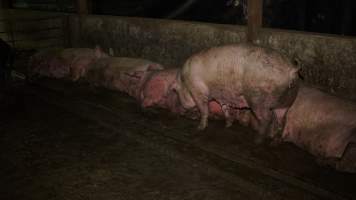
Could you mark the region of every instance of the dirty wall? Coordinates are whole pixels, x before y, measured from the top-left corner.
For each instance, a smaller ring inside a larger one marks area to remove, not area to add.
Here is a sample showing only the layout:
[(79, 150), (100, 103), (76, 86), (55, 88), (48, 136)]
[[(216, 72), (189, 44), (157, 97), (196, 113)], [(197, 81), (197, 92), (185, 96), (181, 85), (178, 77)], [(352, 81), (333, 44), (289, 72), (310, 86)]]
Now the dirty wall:
[[(170, 67), (180, 67), (186, 58), (193, 53), (208, 47), (218, 45), (246, 41), (246, 27), (234, 25), (221, 25), (204, 23), (149, 19), (102, 16), (72, 16), (71, 25), (73, 46), (93, 46), (96, 44), (100, 44), (107, 48), (112, 48), (115, 55), (120, 56), (127, 56), (142, 57), (154, 60), (162, 63)], [(272, 29), (263, 29), (257, 41), (261, 45), (271, 47), (285, 53), (302, 67), (301, 73), (305, 81), (322, 89), (327, 91), (349, 99), (356, 100), (356, 49), (356, 38), (348, 38), (339, 36)]]
[[(62, 15), (68, 18), (64, 33), (67, 46), (80, 47), (93, 47), (100, 44), (106, 51), (110, 51), (116, 56), (124, 56), (141, 57), (160, 62), (168, 67), (180, 67), (186, 58), (192, 54), (208, 47), (225, 44), (246, 41), (246, 27), (234, 25), (224, 25), (204, 23), (140, 18), (132, 18), (115, 16), (75, 15)], [(292, 59), (298, 62), (302, 69), (301, 73), (305, 81), (329, 92), (348, 99), (356, 100), (356, 47), (356, 38), (331, 35), (272, 29), (263, 29), (257, 41), (261, 45), (271, 47), (285, 53)], [(41, 12), (35, 11), (22, 11), (21, 15), (32, 15), (39, 16)], [(15, 9), (11, 12), (20, 12)], [(61, 13), (55, 13), (57, 17)]]

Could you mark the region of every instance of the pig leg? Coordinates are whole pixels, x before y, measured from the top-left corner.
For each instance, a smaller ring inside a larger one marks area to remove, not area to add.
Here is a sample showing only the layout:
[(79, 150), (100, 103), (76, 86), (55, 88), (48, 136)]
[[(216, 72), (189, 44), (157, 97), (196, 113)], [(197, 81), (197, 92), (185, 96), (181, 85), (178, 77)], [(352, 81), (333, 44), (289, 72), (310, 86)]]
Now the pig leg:
[(269, 132), (269, 136), (273, 139), (271, 143), (272, 146), (280, 144), (282, 141), (282, 134), (286, 123), (287, 117), (286, 113), (288, 112), (288, 108), (277, 108), (279, 109), (274, 109), (272, 115), (273, 116), (271, 126)]
[(221, 108), (224, 114), (225, 120), (226, 124), (225, 122), (225, 127), (227, 128), (232, 126), (233, 122), (233, 119), (230, 114), (229, 107), (228, 105), (224, 104), (223, 105), (222, 103)]
[(196, 84), (190, 84), (191, 86), (190, 88), (191, 94), (200, 112), (200, 123), (197, 129), (200, 130), (204, 130), (208, 125), (209, 107), (208, 102), (209, 98), (208, 97), (209, 91), (206, 85), (204, 85), (201, 81), (199, 85), (198, 83), (200, 82), (195, 82)]
[(270, 128), (269, 126), (272, 120), (272, 113), (269, 109), (261, 108), (257, 108), (259, 109), (255, 109), (254, 113), (258, 123), (257, 122), (258, 126), (256, 129), (258, 133), (258, 134), (255, 141), (258, 145), (259, 144), (263, 142), (265, 138), (269, 128)]
[(257, 127), (254, 127), (258, 134), (255, 140), (255, 141), (257, 144), (262, 143), (266, 135), (268, 135), (268, 130), (269, 132), (271, 121), (272, 123), (273, 116), (272, 109), (271, 111), (270, 107), (263, 99), (259, 98), (260, 99), (253, 99), (255, 100), (250, 103), (253, 114), (254, 113), (256, 120), (257, 118), (257, 124), (256, 122)]

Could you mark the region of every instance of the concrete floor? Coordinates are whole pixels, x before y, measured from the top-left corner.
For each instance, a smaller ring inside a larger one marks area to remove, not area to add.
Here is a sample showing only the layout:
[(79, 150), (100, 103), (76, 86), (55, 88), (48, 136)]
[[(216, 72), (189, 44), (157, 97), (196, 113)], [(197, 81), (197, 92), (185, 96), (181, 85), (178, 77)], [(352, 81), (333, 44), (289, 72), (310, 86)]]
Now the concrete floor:
[(198, 122), (171, 115), (163, 110), (152, 109), (142, 110), (134, 100), (126, 95), (97, 88), (93, 89), (83, 84), (75, 84), (50, 80), (45, 80), (31, 85), (19, 84), (0, 92), (0, 199), (162, 199), (355, 199), (356, 175), (337, 172), (332, 169), (318, 166), (311, 155), (288, 143), (276, 146), (271, 146), (267, 144), (257, 145), (253, 143), (254, 132), (246, 128), (236, 125), (228, 129), (223, 128), (225, 123), (219, 121), (211, 122), (206, 132), (197, 132), (195, 128)]

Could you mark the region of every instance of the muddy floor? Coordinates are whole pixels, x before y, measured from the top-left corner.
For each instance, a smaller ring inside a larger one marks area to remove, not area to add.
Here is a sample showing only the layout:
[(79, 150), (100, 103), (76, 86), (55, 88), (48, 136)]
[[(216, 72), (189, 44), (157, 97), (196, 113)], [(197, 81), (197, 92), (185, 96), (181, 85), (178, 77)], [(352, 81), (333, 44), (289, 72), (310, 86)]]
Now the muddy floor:
[(142, 110), (134, 100), (126, 95), (98, 88), (92, 88), (84, 84), (74, 84), (61, 81), (43, 80), (37, 83), (29, 84), (20, 83), (0, 91), (0, 199), (147, 199), (356, 199), (356, 175), (337, 172), (330, 168), (318, 166), (313, 157), (291, 144), (272, 146), (268, 144), (257, 145), (253, 143), (254, 132), (237, 124), (228, 129), (224, 129), (224, 122), (212, 121), (206, 131), (198, 133), (195, 129), (197, 122), (172, 115), (163, 110), (154, 109)]

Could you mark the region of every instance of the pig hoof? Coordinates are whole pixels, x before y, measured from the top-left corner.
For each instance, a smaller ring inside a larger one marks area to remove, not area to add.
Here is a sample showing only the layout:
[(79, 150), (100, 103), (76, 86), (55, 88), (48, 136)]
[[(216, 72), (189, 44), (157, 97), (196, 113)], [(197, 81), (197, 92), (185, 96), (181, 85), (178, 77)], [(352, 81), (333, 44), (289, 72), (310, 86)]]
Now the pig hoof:
[(205, 130), (206, 126), (205, 124), (199, 124), (199, 127), (198, 125), (197, 130), (201, 131)]

